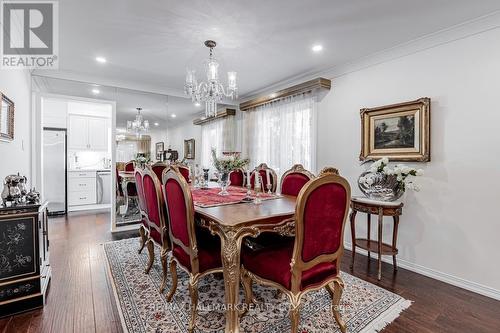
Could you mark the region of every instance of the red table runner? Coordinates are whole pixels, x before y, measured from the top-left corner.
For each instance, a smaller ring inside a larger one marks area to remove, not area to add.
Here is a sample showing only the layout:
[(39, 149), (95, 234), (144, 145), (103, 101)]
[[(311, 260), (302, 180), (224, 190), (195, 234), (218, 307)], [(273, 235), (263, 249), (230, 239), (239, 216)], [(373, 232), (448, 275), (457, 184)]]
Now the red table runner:
[[(244, 202), (249, 202), (243, 200), (246, 196), (247, 190), (246, 188), (234, 186), (230, 186), (228, 189), (229, 195), (223, 196), (217, 194), (222, 190), (219, 188), (207, 188), (209, 189), (192, 188), (192, 194), (194, 205), (205, 208), (239, 203)], [(260, 193), (260, 198), (263, 200), (273, 199), (279, 197), (276, 194)], [(252, 199), (256, 197), (256, 192), (252, 191), (250, 196)]]

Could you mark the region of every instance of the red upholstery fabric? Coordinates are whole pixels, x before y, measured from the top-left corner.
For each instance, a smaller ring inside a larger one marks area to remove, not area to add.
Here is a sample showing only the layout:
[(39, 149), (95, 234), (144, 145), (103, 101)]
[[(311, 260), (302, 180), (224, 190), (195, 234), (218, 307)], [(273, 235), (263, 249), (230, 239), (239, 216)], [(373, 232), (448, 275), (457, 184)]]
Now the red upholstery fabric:
[(134, 171), (134, 165), (132, 161), (128, 162), (125, 165), (125, 171)]
[(188, 228), (187, 212), (186, 211), (184, 194), (180, 184), (174, 179), (169, 179), (165, 185), (166, 203), (168, 210), (171, 232), (174, 237), (182, 241), (182, 242), (186, 247), (190, 247)]
[(152, 169), (154, 173), (155, 173), (158, 178), (161, 184), (162, 180), (162, 174), (164, 170), (165, 168), (166, 170), (166, 165), (154, 165), (156, 166), (152, 166)]
[(161, 245), (162, 243), (162, 239), (161, 235), (157, 230), (152, 227), (151, 229), (150, 227), (150, 236), (156, 243)]
[(178, 168), (180, 172), (185, 179), (188, 183), (190, 182), (189, 175), (189, 168), (184, 167), (180, 167)]
[(309, 196), (305, 205), (304, 218), (304, 240), (302, 252), (302, 258), (305, 262), (309, 261), (322, 254), (330, 254), (335, 252), (340, 246), (341, 239), (342, 225), (344, 218), (347, 196), (345, 189), (339, 184), (331, 183), (327, 183), (315, 189)]
[[(147, 213), (149, 221), (154, 224), (159, 228), (161, 228), (160, 215), (160, 209), (163, 209), (163, 207), (158, 207), (158, 199), (156, 190), (155, 185), (153, 179), (150, 175), (145, 174), (143, 177), (143, 185), (145, 201), (146, 201)], [(154, 239), (152, 231), (151, 235)], [(161, 244), (161, 241), (158, 243)]]
[[(221, 252), (220, 239), (204, 232), (200, 233), (197, 232), (198, 255), (199, 265), (199, 272), (201, 273), (211, 269), (218, 268), (222, 267), (221, 258)], [(190, 271), (191, 271), (191, 264), (189, 255), (181, 248), (175, 245), (173, 249), (173, 254), (180, 263)], [(203, 236), (199, 235), (203, 233)]]
[(287, 195), (297, 196), (300, 191), (305, 184), (311, 179), (305, 175), (301, 173), (290, 173), (283, 178), (282, 181), (281, 193)]
[(243, 170), (234, 170), (229, 174), (230, 184), (234, 186), (243, 186), (244, 180), (244, 175), (242, 171)]
[(143, 184), (141, 174), (137, 171), (134, 176), (135, 176), (135, 182), (139, 204), (140, 209), (146, 213), (147, 211), (146, 202), (143, 189)]
[[(266, 171), (264, 170), (259, 170), (259, 174), (261, 175), (263, 188), (266, 192), (267, 190), (267, 180)], [(251, 173), (250, 179), (251, 187), (254, 188), (255, 180), (255, 171)], [(270, 174), (270, 180), (272, 185), (274, 186), (274, 180), (272, 174)]]
[[(292, 274), (290, 269), (290, 265), (293, 253), (294, 244), (294, 240), (290, 240), (280, 246), (273, 246), (254, 251), (242, 246), (242, 253), (241, 262), (246, 269), (259, 276), (265, 279), (273, 281), (280, 284), (289, 290), (291, 289), (291, 280)], [(326, 280), (336, 275), (337, 271), (335, 263), (328, 262), (319, 264), (308, 270), (302, 273), (301, 290), (314, 285), (320, 284)]]

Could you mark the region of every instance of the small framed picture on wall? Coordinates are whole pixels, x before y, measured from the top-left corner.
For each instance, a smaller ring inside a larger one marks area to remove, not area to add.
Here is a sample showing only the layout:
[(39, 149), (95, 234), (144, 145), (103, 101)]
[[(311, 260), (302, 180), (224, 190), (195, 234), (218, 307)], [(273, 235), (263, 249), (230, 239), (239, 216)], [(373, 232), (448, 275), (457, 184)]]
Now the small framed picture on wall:
[(430, 107), (431, 103), (430, 98), (421, 98), (417, 100), (385, 106), (361, 109), (361, 149), (360, 160), (375, 159), (387, 156), (391, 161), (403, 161), (426, 162), (430, 161)]
[(193, 138), (194, 139), (184, 140), (184, 158), (187, 159), (195, 159), (195, 139)]
[(155, 145), (156, 160), (161, 161), (164, 149), (164, 142), (157, 142)]

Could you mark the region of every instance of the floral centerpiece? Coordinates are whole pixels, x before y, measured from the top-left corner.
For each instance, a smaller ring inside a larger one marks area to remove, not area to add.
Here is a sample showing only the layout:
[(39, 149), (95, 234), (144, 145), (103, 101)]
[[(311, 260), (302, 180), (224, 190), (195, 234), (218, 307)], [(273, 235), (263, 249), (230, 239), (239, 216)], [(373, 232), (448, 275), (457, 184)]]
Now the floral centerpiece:
[(221, 186), (221, 191), (218, 195), (228, 195), (227, 189), (230, 184), (229, 177), (229, 173), (234, 170), (239, 169), (245, 167), (249, 163), (249, 159), (241, 159), (239, 153), (235, 153), (223, 154), (223, 156), (218, 157), (217, 154), (216, 149), (213, 148), (211, 151), (212, 155), (213, 165), (216, 170), (217, 169), (219, 182)]
[(144, 168), (145, 165), (151, 161), (149, 154), (139, 153), (137, 153), (135, 158), (134, 160), (137, 167)]
[(358, 180), (358, 186), (365, 196), (371, 199), (386, 201), (394, 201), (400, 198), (404, 193), (406, 189), (409, 189), (419, 191), (420, 187), (414, 181), (414, 177), (423, 175), (423, 170), (410, 167), (403, 164), (397, 164), (392, 167), (389, 166), (389, 159), (385, 157), (374, 162), (367, 171), (361, 174)]

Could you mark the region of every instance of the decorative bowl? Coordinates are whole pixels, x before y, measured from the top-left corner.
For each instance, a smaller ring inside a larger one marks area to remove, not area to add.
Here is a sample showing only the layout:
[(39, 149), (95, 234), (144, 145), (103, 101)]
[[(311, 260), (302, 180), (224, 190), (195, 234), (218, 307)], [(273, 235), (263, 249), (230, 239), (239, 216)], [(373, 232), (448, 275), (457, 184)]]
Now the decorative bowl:
[[(381, 172), (377, 172), (373, 173), (369, 171), (362, 173), (358, 179), (358, 185), (360, 189), (365, 196), (370, 199), (384, 201), (395, 201), (399, 199), (404, 193), (404, 188), (401, 187), (395, 175), (387, 175)], [(372, 179), (372, 183), (373, 184), (369, 185), (365, 182), (361, 182), (359, 179), (364, 177), (366, 179)]]

